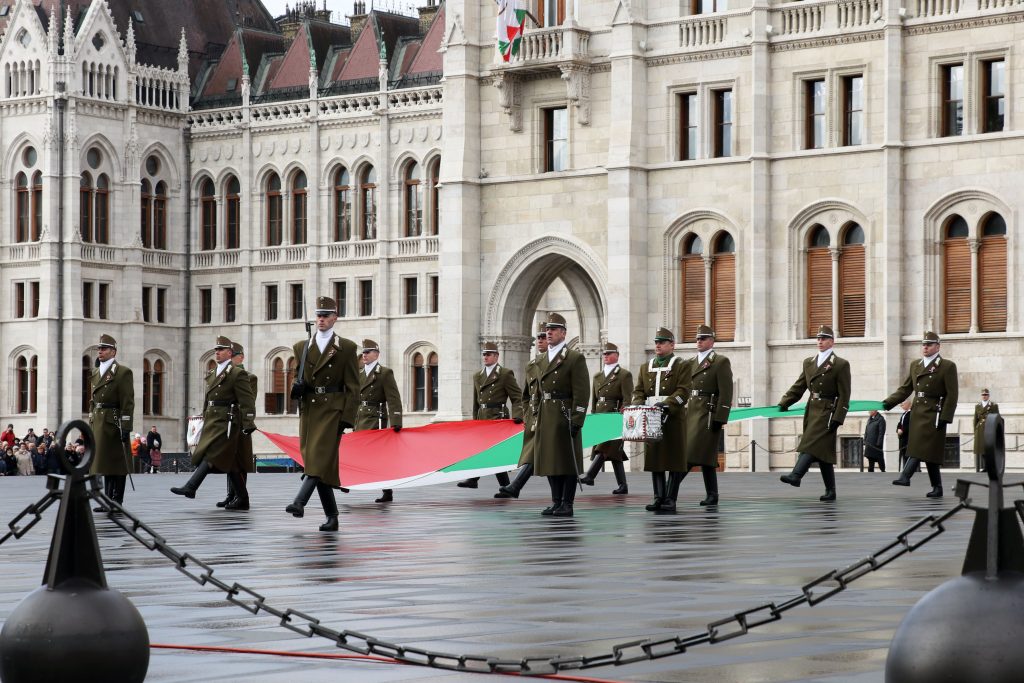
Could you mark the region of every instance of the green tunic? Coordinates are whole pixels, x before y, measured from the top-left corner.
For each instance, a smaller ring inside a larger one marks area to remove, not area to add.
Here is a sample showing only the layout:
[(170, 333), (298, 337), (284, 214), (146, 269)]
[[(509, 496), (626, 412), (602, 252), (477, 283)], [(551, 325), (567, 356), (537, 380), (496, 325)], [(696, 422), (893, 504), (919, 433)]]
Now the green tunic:
[(851, 369), (848, 361), (839, 357), (833, 351), (819, 367), (816, 355), (804, 360), (801, 374), (779, 402), (779, 406), (787, 408), (795, 403), (809, 390), (810, 394), (803, 420), (803, 433), (797, 448), (799, 453), (807, 453), (824, 462), (833, 464), (837, 463), (836, 442), (836, 431), (829, 429), (830, 423), (837, 425), (843, 424), (848, 411), (851, 392)]
[(540, 396), (540, 376), (543, 365), (546, 365), (546, 352), (541, 355), (530, 360), (526, 367), (524, 375), (525, 380), (521, 404), (525, 405), (524, 416), (523, 445), (518, 463), (520, 466), (534, 463), (533, 457), (534, 453), (533, 446), (536, 424), (536, 418), (539, 412), (541, 401)]
[[(622, 408), (629, 404), (633, 391), (633, 378), (631, 372), (617, 365), (607, 376), (603, 371), (594, 375), (592, 382), (591, 403), (591, 412), (596, 414), (603, 413), (621, 413)], [(624, 450), (622, 440), (618, 439), (597, 444), (592, 450), (592, 457), (603, 455), (606, 460), (623, 462), (627, 460), (627, 456)]]
[(975, 409), (973, 421), (974, 433), (974, 437), (973, 442), (975, 455), (980, 456), (984, 454), (984, 424), (989, 414), (999, 414), (999, 409), (998, 404), (990, 401), (987, 406), (983, 406), (980, 402), (975, 405)]
[[(256, 472), (256, 464), (255, 460), (251, 434), (244, 434), (240, 437), (238, 453), (238, 469), (245, 472), (252, 473)], [(258, 379), (255, 373), (248, 373), (252, 387), (254, 397), (258, 396)], [(244, 364), (239, 364), (237, 367), (244, 370)]]
[(340, 487), (339, 460), (339, 446), (343, 429), (355, 426), (359, 391), (359, 382), (356, 344), (334, 333), (322, 354), (315, 339), (298, 341), (293, 347), (294, 356), (299, 359), (308, 343), (309, 351), (303, 376), (308, 391), (300, 400), (300, 446), (306, 474), (317, 478), (331, 487)]
[(385, 428), (389, 426), (402, 426), (402, 406), (399, 390), (392, 370), (378, 363), (370, 374), (361, 373), (361, 385), (359, 395), (359, 403), (355, 426), (356, 431)]
[(688, 360), (691, 381), (685, 416), (686, 427), (685, 448), (687, 467), (700, 466), (717, 466), (721, 428), (728, 420), (733, 396), (733, 376), (729, 359), (712, 350), (702, 363), (698, 363), (698, 355)]
[(645, 457), (644, 470), (651, 472), (682, 472), (687, 470), (685, 456), (685, 406), (690, 384), (689, 365), (679, 357), (672, 355), (663, 359), (655, 358), (641, 366), (637, 374), (637, 381), (632, 398), (632, 405), (655, 405), (668, 407), (668, 415), (662, 425), (663, 437), (660, 442), (645, 444)]
[(242, 430), (255, 428), (255, 395), (249, 374), (243, 369), (230, 364), (218, 374), (216, 368), (207, 373), (205, 380), (205, 391), (203, 403), (203, 428), (200, 440), (192, 456), (192, 464), (197, 465), (205, 461), (211, 468), (221, 472), (232, 472), (240, 470), (238, 456), (242, 441)]
[(115, 359), (105, 374), (101, 378), (98, 367), (93, 370), (91, 376), (92, 395), (89, 422), (95, 441), (94, 454), (89, 473), (105, 475), (125, 475), (129, 474), (130, 447), (122, 442), (122, 432), (131, 432), (133, 428), (134, 396), (133, 374), (130, 369), (119, 364)]
[(578, 352), (563, 346), (554, 359), (542, 366), (539, 379), (540, 403), (536, 418), (536, 426), (533, 446), (534, 474), (538, 476), (551, 476), (576, 475), (582, 471), (582, 441), (579, 431), (573, 439), (570, 449), (570, 423), (581, 430), (585, 420), (590, 389), (589, 374), (584, 357)]
[[(474, 404), (473, 409), (474, 419), (481, 420), (486, 420), (516, 418), (523, 419), (523, 397), (513, 371), (496, 364), (488, 377), (483, 369), (474, 374)], [(511, 414), (505, 404), (511, 401)]]
[(910, 365), (907, 377), (899, 388), (882, 402), (887, 411), (913, 394), (914, 398), (912, 406), (907, 455), (925, 462), (942, 465), (947, 424), (953, 420), (958, 398), (958, 379), (956, 364), (939, 356), (926, 369), (923, 359), (913, 361)]

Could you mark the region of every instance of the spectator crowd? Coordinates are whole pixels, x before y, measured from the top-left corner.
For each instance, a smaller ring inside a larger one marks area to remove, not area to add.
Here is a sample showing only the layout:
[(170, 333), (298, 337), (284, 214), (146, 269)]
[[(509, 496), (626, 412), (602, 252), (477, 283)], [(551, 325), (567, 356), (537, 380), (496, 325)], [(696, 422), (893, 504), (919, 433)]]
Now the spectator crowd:
[[(0, 434), (0, 476), (61, 474), (62, 470), (58, 445), (51, 431), (44, 427), (38, 435), (31, 427), (22, 438), (16, 435), (11, 423)], [(161, 461), (161, 437), (155, 424), (147, 434), (134, 433), (130, 440), (133, 473), (159, 472)], [(83, 442), (80, 438), (77, 442), (69, 442), (65, 447), (72, 462), (77, 462), (84, 450)]]

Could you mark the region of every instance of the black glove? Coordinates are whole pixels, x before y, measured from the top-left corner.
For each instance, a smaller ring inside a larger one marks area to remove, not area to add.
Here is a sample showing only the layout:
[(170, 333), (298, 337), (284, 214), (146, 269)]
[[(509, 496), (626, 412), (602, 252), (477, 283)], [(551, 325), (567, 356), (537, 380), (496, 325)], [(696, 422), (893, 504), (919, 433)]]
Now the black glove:
[(841, 424), (833, 421), (829, 423), (828, 427), (828, 431), (831, 432), (835, 432), (839, 429), (840, 425)]
[(401, 431), (402, 427), (397, 425), (392, 427), (393, 431), (396, 432), (396, 433)]
[(296, 379), (293, 383), (290, 392), (290, 398), (297, 401), (302, 399), (301, 398), (305, 395), (306, 385), (303, 379)]
[(717, 421), (711, 421), (711, 429), (716, 432), (721, 430), (724, 427), (725, 423)]
[(941, 419), (937, 421), (939, 425), (944, 427), (949, 425), (950, 423), (951, 425), (951, 420), (941, 420)]
[(580, 433), (581, 429), (582, 428), (578, 425), (574, 424), (570, 426), (570, 433), (573, 438), (574, 438)]
[(789, 406), (781, 404), (778, 404), (777, 407), (780, 412), (785, 412), (789, 410)]
[(340, 428), (343, 432), (346, 429), (354, 429), (354, 425), (345, 421), (341, 421), (340, 424)]
[(882, 409), (883, 411), (887, 411), (892, 409), (893, 405), (886, 402), (882, 402)]
[(523, 424), (523, 419), (519, 417), (512, 418), (514, 424)]
[(256, 427), (251, 427), (249, 428), (243, 428), (242, 430), (242, 434), (245, 435), (251, 435), (255, 430), (256, 432)]
[(131, 436), (129, 431), (121, 430), (121, 439), (122, 443), (128, 444), (130, 441), (130, 436)]

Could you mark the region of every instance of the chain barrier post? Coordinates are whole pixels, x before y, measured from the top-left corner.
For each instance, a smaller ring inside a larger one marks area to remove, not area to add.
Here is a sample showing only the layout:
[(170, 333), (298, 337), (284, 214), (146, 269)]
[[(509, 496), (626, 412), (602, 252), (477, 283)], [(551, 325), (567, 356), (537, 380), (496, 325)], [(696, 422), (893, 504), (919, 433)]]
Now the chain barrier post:
[(756, 452), (757, 444), (755, 440), (750, 441), (750, 472), (756, 472)]
[(970, 487), (976, 485), (988, 487), (988, 507), (967, 506), (977, 512), (961, 575), (941, 585), (923, 597), (908, 613), (894, 635), (886, 665), (886, 683), (921, 683), (939, 681), (984, 681), (988, 683), (1016, 683), (1024, 670), (1024, 650), (1019, 643), (1019, 635), (1024, 629), (1024, 538), (1017, 520), (1017, 510), (1023, 506), (1017, 500), (1008, 510), (1003, 507), (1003, 489), (1022, 483), (1004, 484), (1005, 447), (1003, 418), (989, 414), (984, 427), (984, 457), (987, 482), (957, 481), (957, 494), (965, 501)]
[[(140, 614), (128, 599), (107, 585), (89, 501), (92, 496), (89, 487), (97, 488), (95, 478), (88, 474), (95, 443), (91, 428), (80, 419), (62, 424), (56, 436), (66, 477), (51, 476), (47, 484), (55, 489), (63, 478), (64, 488), (59, 494), (60, 506), (41, 586), (23, 599), (9, 616), (0, 632), (0, 679), (5, 683), (43, 683), (85, 681), (121, 681), (125, 683), (140, 683), (145, 680), (149, 661), (148, 631)], [(63, 446), (70, 430), (78, 430), (85, 442), (85, 452), (78, 464), (71, 463)]]

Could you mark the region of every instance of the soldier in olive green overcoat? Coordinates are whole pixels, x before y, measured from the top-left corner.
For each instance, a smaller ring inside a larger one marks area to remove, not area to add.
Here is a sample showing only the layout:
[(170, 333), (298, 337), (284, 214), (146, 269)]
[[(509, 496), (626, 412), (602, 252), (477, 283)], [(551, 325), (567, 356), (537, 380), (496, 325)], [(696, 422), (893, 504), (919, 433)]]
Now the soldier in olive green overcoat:
[(573, 517), (573, 506), (578, 478), (582, 468), (582, 442), (580, 433), (585, 420), (590, 391), (589, 374), (584, 357), (579, 352), (566, 348), (566, 321), (560, 314), (550, 313), (546, 321), (548, 348), (546, 362), (542, 361), (539, 380), (540, 406), (537, 414), (534, 441), (534, 466), (536, 475), (548, 477), (552, 495), (552, 505), (544, 510), (542, 514), (563, 517)]
[(883, 408), (887, 411), (908, 397), (913, 396), (906, 464), (899, 477), (893, 481), (893, 485), (908, 486), (921, 461), (925, 461), (932, 489), (926, 497), (937, 498), (943, 495), (940, 469), (945, 447), (946, 428), (953, 420), (958, 400), (958, 379), (956, 364), (940, 356), (940, 339), (934, 331), (926, 331), (922, 341), (922, 358), (911, 362), (907, 376), (901, 386), (883, 401)]
[(975, 454), (983, 470), (984, 466), (983, 456), (984, 452), (984, 426), (989, 414), (999, 414), (999, 407), (997, 403), (990, 401), (990, 393), (988, 388), (984, 388), (980, 394), (981, 401), (975, 405), (973, 423), (974, 437), (973, 442)]
[[(591, 403), (591, 412), (596, 414), (613, 413), (621, 413), (622, 409), (631, 402), (633, 390), (633, 380), (632, 373), (619, 365), (619, 351), (615, 344), (607, 342), (602, 349), (604, 364), (602, 371), (594, 375), (592, 382)], [(622, 438), (595, 445), (592, 450), (592, 463), (586, 474), (579, 480), (586, 485), (594, 485), (597, 474), (602, 471), (605, 462), (611, 462), (618, 487), (611, 493), (619, 495), (629, 494), (624, 465), (628, 458), (624, 450)]]
[[(483, 345), (482, 354), (484, 367), (473, 375), (474, 391), (473, 415), (475, 420), (489, 420), (512, 419), (517, 424), (523, 424), (523, 413), (522, 394), (512, 370), (501, 366), (498, 362), (499, 354), (496, 342), (487, 342)], [(499, 491), (495, 494), (494, 498), (506, 498), (511, 496), (501, 491), (501, 487), (509, 486), (510, 480), (506, 471), (495, 474), (499, 484)], [(462, 488), (478, 488), (479, 477), (472, 477), (457, 483)], [(511, 403), (511, 412), (509, 408), (507, 403)]]
[(707, 496), (700, 505), (716, 505), (718, 501), (717, 471), (719, 447), (722, 430), (728, 420), (731, 409), (733, 390), (733, 376), (729, 359), (713, 350), (716, 335), (710, 326), (700, 325), (696, 334), (697, 355), (687, 361), (691, 379), (685, 417), (686, 425), (685, 451), (686, 455), (686, 472), (694, 466), (700, 466)]
[(338, 318), (338, 304), (330, 297), (322, 296), (317, 299), (316, 317), (316, 331), (310, 338), (299, 341), (293, 347), (293, 352), (300, 361), (301, 372), (291, 389), (291, 397), (300, 402), (300, 445), (304, 466), (303, 480), (295, 500), (286, 507), (286, 512), (301, 518), (313, 491), (317, 492), (328, 520), (318, 528), (323, 531), (336, 531), (338, 527), (338, 510), (333, 488), (340, 487), (339, 447), (344, 429), (353, 427), (356, 422), (360, 381), (358, 371), (357, 347), (353, 341), (339, 336), (332, 330)]
[(649, 511), (675, 512), (676, 502), (669, 489), (668, 474), (672, 473), (677, 476), (670, 477), (675, 483), (675, 494), (678, 495), (678, 484), (682, 479), (681, 474), (686, 471), (685, 450), (685, 407), (689, 391), (689, 364), (674, 354), (675, 344), (674, 334), (664, 326), (656, 331), (654, 338), (656, 356), (640, 367), (632, 398), (632, 405), (658, 406), (662, 411), (662, 441), (645, 444), (645, 471), (652, 472), (653, 501), (645, 507)]
[(849, 362), (837, 356), (834, 351), (834, 333), (831, 327), (823, 325), (819, 329), (817, 336), (818, 354), (804, 360), (800, 375), (778, 403), (780, 410), (786, 410), (800, 399), (806, 391), (811, 393), (803, 419), (803, 432), (797, 448), (799, 457), (791, 473), (780, 477), (784, 483), (799, 487), (802, 479), (813, 463), (818, 463), (826, 491), (820, 500), (831, 501), (836, 500), (836, 487), (834, 469), (836, 462), (836, 433), (845, 420), (849, 407), (852, 380)]
[[(119, 503), (123, 502), (126, 479), (129, 472), (130, 453), (127, 449), (133, 425), (134, 399), (133, 371), (116, 361), (117, 345), (115, 338), (105, 334), (99, 338), (97, 367), (90, 373), (91, 395), (89, 422), (94, 438), (93, 458), (89, 473), (103, 475), (105, 494)], [(98, 511), (107, 511), (101, 506)]]
[[(402, 429), (402, 403), (393, 370), (379, 364), (380, 349), (376, 341), (364, 339), (362, 343), (361, 355), (363, 364), (359, 399), (355, 427), (355, 431), (386, 429), (390, 425), (396, 433)], [(381, 496), (374, 500), (378, 503), (393, 502), (393, 489), (384, 489)]]
[[(252, 434), (243, 433), (239, 441), (239, 447), (237, 453), (237, 466), (243, 481), (247, 484), (247, 474), (256, 472), (256, 466), (252, 442)], [(245, 370), (244, 363), (245, 359), (244, 348), (239, 342), (232, 342), (232, 354), (231, 362), (238, 369)], [(226, 477), (227, 487), (227, 497), (223, 500), (216, 503), (217, 507), (225, 507), (235, 496), (231, 477)], [(258, 379), (255, 373), (247, 373), (251, 383), (253, 395), (258, 397)]]
[(494, 496), (518, 498), (520, 492), (534, 472), (533, 449), (536, 421), (540, 405), (540, 375), (542, 364), (546, 364), (548, 343), (545, 324), (542, 320), (535, 335), (537, 355), (528, 362), (524, 374), (524, 383), (522, 395), (522, 402), (524, 409), (523, 445), (518, 463), (520, 468), (515, 477), (509, 485), (499, 487), (499, 493)]
[(217, 366), (206, 374), (203, 404), (203, 427), (199, 442), (192, 455), (192, 461), (197, 467), (184, 487), (172, 487), (171, 492), (193, 499), (205, 478), (211, 471), (224, 472), (231, 481), (235, 497), (223, 507), (228, 510), (249, 510), (249, 500), (246, 485), (242, 478), (238, 460), (238, 453), (243, 437), (255, 431), (255, 396), (249, 374), (231, 363), (233, 351), (230, 339), (219, 335), (214, 347)]

